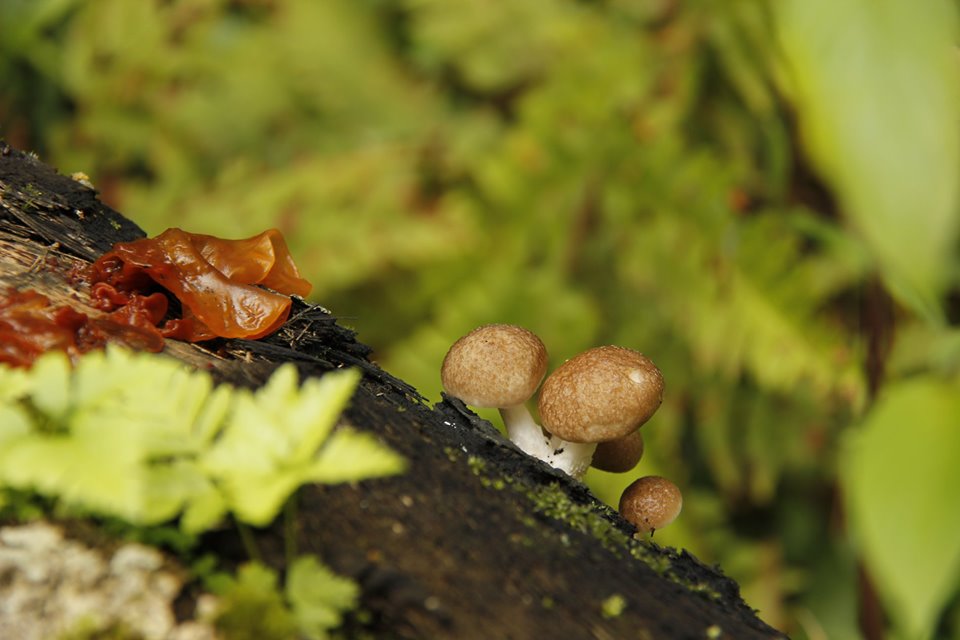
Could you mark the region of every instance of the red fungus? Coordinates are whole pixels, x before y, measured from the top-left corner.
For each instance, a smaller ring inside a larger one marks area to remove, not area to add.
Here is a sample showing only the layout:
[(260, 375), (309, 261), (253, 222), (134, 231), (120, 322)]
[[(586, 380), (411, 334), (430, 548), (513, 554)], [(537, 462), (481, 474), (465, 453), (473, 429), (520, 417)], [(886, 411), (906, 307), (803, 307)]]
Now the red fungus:
[[(134, 349), (158, 352), (163, 349), (165, 336), (194, 342), (219, 337), (257, 339), (272, 333), (286, 321), (292, 304), (288, 294), (308, 295), (311, 285), (301, 277), (280, 232), (273, 229), (243, 240), (226, 240), (170, 228), (158, 237), (117, 244), (88, 268), (92, 305), (107, 315), (92, 318), (67, 306), (53, 307), (48, 298), (34, 291), (0, 290), (0, 362), (29, 367), (37, 357), (48, 350), (62, 350), (72, 357), (103, 346), (108, 342), (120, 343)], [(168, 318), (169, 293), (177, 298), (183, 315), (179, 318)]]
[(52, 307), (46, 297), (33, 291), (20, 292), (14, 289), (0, 291), (0, 361), (15, 366), (29, 366), (35, 358), (50, 349), (76, 352), (76, 331), (78, 320), (71, 309), (59, 309)]
[(140, 321), (135, 310), (122, 317), (107, 316), (100, 318), (91, 318), (67, 306), (54, 307), (46, 296), (31, 290), (20, 291), (10, 289), (0, 292), (0, 362), (16, 366), (30, 367), (37, 357), (50, 350), (64, 351), (72, 358), (82, 353), (102, 347), (108, 342), (120, 343), (135, 349), (157, 352), (163, 349), (163, 338), (154, 326)]
[[(181, 302), (183, 318), (168, 320), (161, 330), (164, 336), (191, 341), (199, 341), (219, 337), (256, 339), (268, 335), (280, 327), (289, 315), (291, 301), (287, 294), (307, 295), (311, 287), (299, 274), (280, 232), (272, 229), (251, 238), (240, 240), (226, 240), (199, 234), (191, 234), (178, 229), (169, 229), (157, 237), (117, 244), (91, 266), (93, 293), (101, 308), (110, 308), (119, 304), (135, 304), (137, 297), (161, 287), (171, 293)], [(270, 287), (278, 294), (255, 285)]]
[(282, 293), (304, 296), (308, 295), (312, 287), (308, 282), (301, 277), (281, 233), (275, 229), (271, 229), (247, 239), (235, 240), (226, 240), (207, 235), (191, 234), (191, 240), (206, 260), (215, 268), (232, 281), (247, 284), (260, 284)]

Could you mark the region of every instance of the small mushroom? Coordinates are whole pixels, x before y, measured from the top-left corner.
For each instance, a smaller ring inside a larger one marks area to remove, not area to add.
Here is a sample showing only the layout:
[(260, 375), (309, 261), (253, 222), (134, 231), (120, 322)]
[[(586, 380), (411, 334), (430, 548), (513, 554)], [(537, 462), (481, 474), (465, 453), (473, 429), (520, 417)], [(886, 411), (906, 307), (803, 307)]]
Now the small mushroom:
[(441, 370), (441, 381), (446, 392), (471, 406), (499, 409), (511, 441), (528, 454), (544, 459), (548, 453), (547, 438), (540, 426), (533, 420), (525, 403), (534, 393), (545, 375), (547, 364), (547, 351), (541, 340), (533, 333), (521, 327), (505, 324), (492, 324), (479, 327), (455, 342), (444, 359)]
[(682, 508), (682, 496), (678, 487), (668, 479), (658, 476), (645, 476), (634, 481), (624, 490), (619, 503), (619, 512), (628, 521), (636, 527), (640, 533), (651, 533), (666, 526), (675, 520)]
[(610, 441), (598, 443), (592, 457), (591, 467), (611, 473), (624, 473), (633, 469), (639, 462), (642, 457), (644, 449), (644, 442), (639, 429), (623, 437)]
[(558, 367), (545, 381), (539, 395), (539, 411), (543, 427), (553, 436), (550, 441), (551, 454), (547, 462), (575, 477), (581, 477), (589, 466), (597, 443), (619, 439), (633, 433), (650, 418), (662, 402), (663, 380), (660, 371), (650, 359), (634, 350), (615, 346), (602, 346), (583, 352)]

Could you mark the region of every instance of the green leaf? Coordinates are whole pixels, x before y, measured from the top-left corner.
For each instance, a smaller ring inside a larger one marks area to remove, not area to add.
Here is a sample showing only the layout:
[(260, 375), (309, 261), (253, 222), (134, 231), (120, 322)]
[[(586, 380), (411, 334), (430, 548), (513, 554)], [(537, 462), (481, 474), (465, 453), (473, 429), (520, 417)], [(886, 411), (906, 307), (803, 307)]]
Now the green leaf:
[[(88, 423), (95, 430), (104, 418), (114, 424), (125, 421), (131, 431), (143, 440), (142, 447), (154, 457), (196, 452), (206, 434), (198, 433), (195, 427), (212, 391), (213, 381), (209, 375), (189, 369), (183, 363), (171, 358), (135, 355), (128, 351), (110, 348), (104, 353), (91, 353), (79, 360), (74, 377), (77, 416), (72, 419), (73, 427), (81, 432)], [(221, 394), (230, 394), (227, 386)], [(128, 425), (137, 425), (131, 430)]]
[(0, 404), (0, 447), (3, 447), (5, 442), (9, 440), (14, 440), (29, 433), (31, 426), (31, 421), (24, 409), (20, 406), (9, 404)]
[(70, 372), (71, 366), (67, 356), (62, 351), (51, 352), (36, 360), (31, 370), (31, 396), (34, 406), (47, 417), (55, 422), (63, 420), (69, 407), (70, 399)]
[(323, 640), (328, 637), (327, 630), (337, 627), (341, 622), (343, 613), (356, 607), (359, 590), (358, 586), (351, 580), (337, 575), (324, 565), (314, 556), (300, 556), (290, 565), (285, 588), (287, 599), (291, 605), (299, 629), (309, 640)]
[(230, 581), (222, 597), (219, 611), (214, 622), (216, 628), (224, 637), (233, 640), (260, 640), (264, 638), (296, 638), (296, 625), (277, 588), (277, 576), (274, 571), (258, 563), (249, 563), (240, 567), (236, 581)]
[[(63, 353), (46, 353), (26, 375), (30, 383), (20, 398), (0, 404), (0, 413), (11, 420), (5, 424), (6, 443), (0, 454), (0, 480), (8, 486), (36, 491), (91, 510), (120, 517), (137, 524), (157, 523), (175, 516), (189, 496), (174, 493), (172, 488), (186, 486), (184, 477), (171, 478), (170, 469), (151, 470), (150, 459), (169, 455), (184, 448), (192, 415), (204, 401), (212, 384), (208, 375), (192, 372), (175, 360), (151, 355), (135, 355), (117, 348), (103, 352), (91, 353), (80, 359), (72, 371)], [(21, 410), (32, 406), (33, 412)]]
[(274, 520), (286, 501), (305, 480), (305, 474), (302, 468), (291, 470), (276, 470), (260, 475), (245, 475), (233, 472), (222, 480), (222, 488), (230, 509), (240, 521), (259, 527), (265, 526)]
[(147, 524), (156, 524), (172, 519), (182, 511), (181, 529), (188, 533), (198, 533), (211, 529), (221, 521), (226, 512), (226, 503), (221, 493), (203, 473), (194, 460), (174, 459), (172, 462), (152, 465), (147, 471), (145, 483), (144, 510), (140, 520)]
[(359, 381), (358, 370), (339, 371), (298, 384), (296, 368), (291, 364), (281, 366), (262, 389), (252, 392), (222, 385), (214, 389), (212, 378), (173, 359), (112, 349), (83, 356), (72, 371), (64, 354), (45, 354), (29, 372), (0, 367), (0, 382), (7, 382), (0, 395), (0, 487), (34, 491), (98, 513), (116, 516), (138, 525), (155, 525), (181, 516), (180, 526), (186, 533), (198, 533), (216, 526), (229, 509), (243, 522), (263, 526), (274, 519), (290, 495), (302, 484), (313, 479), (336, 482), (395, 473), (403, 469), (403, 460), (371, 437), (344, 431), (333, 438), (324, 455), (317, 457)]
[[(237, 392), (234, 409), (220, 436), (201, 458), (200, 465), (222, 488), (227, 504), (240, 520), (256, 526), (266, 525), (276, 517), (286, 500), (303, 483), (312, 480), (336, 482), (341, 476), (352, 480), (398, 472), (403, 463), (391, 452), (384, 453), (385, 447), (374, 442), (338, 449), (335, 436), (330, 443), (346, 458), (329, 464), (330, 471), (327, 475), (316, 473), (318, 449), (327, 439), (360, 380), (360, 372), (353, 370), (331, 372), (318, 379), (309, 379), (298, 390), (296, 368), (292, 365), (284, 365), (277, 370), (265, 386), (255, 393)], [(353, 456), (358, 450), (364, 457)]]
[(292, 404), (288, 416), (292, 423), (303, 426), (303, 432), (298, 436), (299, 442), (294, 453), (297, 460), (306, 460), (314, 455), (319, 445), (327, 438), (360, 381), (361, 374), (356, 368), (327, 374), (320, 378), (311, 378), (304, 382), (300, 397), (300, 402)]
[(136, 453), (123, 443), (111, 442), (108, 437), (101, 440), (65, 437), (57, 435), (52, 437), (26, 437), (17, 443), (8, 445), (0, 456), (0, 480), (5, 486), (36, 491), (40, 493), (57, 497), (70, 504), (78, 505), (103, 513), (117, 515), (135, 523), (139, 521), (143, 508), (143, 480)]
[(254, 399), (252, 393), (246, 390), (240, 390), (235, 394), (233, 409), (224, 428), (209, 450), (204, 453), (201, 459), (205, 472), (213, 477), (227, 478), (232, 475), (260, 475), (270, 473), (276, 461), (284, 458), (287, 441), (279, 432), (275, 417), (262, 411), (262, 407)]
[(198, 446), (207, 446), (219, 432), (231, 408), (235, 395), (235, 389), (228, 385), (220, 385), (211, 392), (205, 403), (199, 410), (193, 428)]
[(316, 482), (333, 484), (334, 483), (358, 481), (363, 479), (391, 475), (403, 472), (406, 466), (404, 458), (381, 443), (372, 434), (357, 432), (344, 427), (335, 432), (324, 446), (306, 474), (307, 478)]
[(195, 534), (212, 529), (220, 523), (227, 511), (227, 505), (221, 492), (211, 483), (205, 481), (201, 488), (192, 492), (181, 517), (180, 526), (186, 533)]
[(805, 146), (817, 168), (839, 197), (843, 210), (866, 240), (889, 285), (901, 301), (928, 318), (939, 318), (939, 297), (945, 287), (958, 229), (958, 183), (960, 172), (960, 77), (956, 72), (956, 11), (951, 2), (925, 2), (921, 10), (912, 0), (787, 0), (773, 4), (786, 63), (789, 85), (798, 112)]
[(28, 391), (30, 384), (30, 378), (27, 371), (21, 368), (14, 368), (0, 365), (0, 402), (18, 399)]
[(841, 460), (841, 478), (851, 521), (871, 573), (894, 618), (909, 638), (929, 637), (941, 609), (960, 582), (960, 511), (957, 507), (957, 491), (960, 486), (960, 467), (956, 460), (960, 447), (960, 386), (928, 377), (893, 384), (887, 388), (858, 432), (848, 442)]

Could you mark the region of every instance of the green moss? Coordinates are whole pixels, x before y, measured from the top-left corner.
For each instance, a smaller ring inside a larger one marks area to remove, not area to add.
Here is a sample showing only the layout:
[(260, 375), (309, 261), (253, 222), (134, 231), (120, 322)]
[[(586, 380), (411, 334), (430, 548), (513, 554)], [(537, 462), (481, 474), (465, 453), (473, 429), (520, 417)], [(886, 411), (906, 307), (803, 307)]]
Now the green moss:
[(471, 455), (467, 458), (467, 463), (469, 467), (474, 474), (478, 476), (482, 474), (486, 471), (486, 461), (479, 457)]
[(648, 547), (641, 543), (630, 546), (630, 555), (636, 559), (644, 562), (659, 574), (667, 574), (673, 566), (668, 556), (662, 554), (654, 553)]
[(485, 478), (481, 478), (481, 484), (486, 488), (491, 488), (498, 491), (505, 489), (507, 487), (507, 483), (504, 479), (500, 478), (494, 479)]
[(594, 505), (573, 503), (557, 482), (527, 490), (524, 494), (531, 500), (535, 512), (563, 522), (573, 529), (589, 535), (598, 540), (603, 547), (612, 551), (624, 550), (630, 543), (630, 539), (612, 523), (601, 515)]
[[(586, 534), (596, 540), (606, 549), (615, 553), (625, 552), (635, 559), (645, 564), (658, 574), (694, 593), (698, 593), (714, 600), (719, 600), (722, 595), (706, 583), (689, 581), (673, 571), (673, 563), (669, 554), (659, 551), (645, 540), (627, 534), (610, 521), (595, 504), (584, 504), (573, 502), (559, 483), (532, 487), (509, 477), (484, 478), (484, 486), (503, 488), (509, 487), (524, 496), (530, 501), (533, 512), (561, 522), (573, 530)], [(536, 518), (525, 514), (520, 517), (520, 522), (530, 528), (537, 528)], [(486, 469), (485, 465), (473, 463), (472, 469)], [(561, 540), (566, 546), (570, 544), (569, 536), (564, 535)]]
[[(658, 574), (692, 592), (701, 594), (713, 600), (721, 600), (721, 595), (707, 583), (693, 582), (674, 572), (671, 555), (659, 550), (643, 537), (629, 535), (614, 524), (606, 515), (603, 508), (594, 503), (578, 503), (572, 500), (559, 482), (553, 482), (548, 484), (532, 486), (513, 477), (496, 473), (487, 460), (475, 455), (466, 455), (459, 449), (447, 446), (443, 450), (450, 462), (458, 462), (465, 457), (467, 466), (479, 479), (483, 487), (498, 490), (510, 489), (526, 498), (532, 507), (529, 513), (519, 514), (518, 521), (529, 529), (538, 529), (538, 520), (532, 514), (536, 514), (559, 521), (571, 529), (587, 535), (599, 542), (602, 547), (614, 553), (621, 554), (625, 553), (636, 560), (642, 562)], [(530, 536), (510, 535), (510, 543), (524, 547), (531, 547), (534, 543)], [(566, 546), (571, 546), (570, 536), (561, 533), (560, 542)]]
[(713, 600), (718, 600), (721, 598), (721, 594), (708, 583), (699, 582), (695, 583), (688, 582), (677, 580), (673, 580), (692, 592), (702, 594)]
[(625, 609), (627, 603), (625, 598), (620, 593), (614, 593), (604, 600), (601, 604), (601, 614), (603, 618), (608, 619), (619, 617)]
[(38, 198), (42, 196), (43, 192), (41, 189), (31, 182), (24, 185), (24, 193), (33, 198)]

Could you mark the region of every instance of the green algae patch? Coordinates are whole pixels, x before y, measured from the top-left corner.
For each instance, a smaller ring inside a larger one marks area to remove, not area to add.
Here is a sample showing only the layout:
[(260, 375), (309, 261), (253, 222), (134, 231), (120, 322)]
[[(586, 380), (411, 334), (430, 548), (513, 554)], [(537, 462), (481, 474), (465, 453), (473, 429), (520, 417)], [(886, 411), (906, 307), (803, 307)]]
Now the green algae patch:
[(606, 619), (610, 619), (618, 617), (622, 614), (626, 607), (627, 603), (626, 599), (620, 593), (615, 593), (601, 602), (601, 616)]
[[(713, 601), (722, 601), (722, 594), (700, 581), (694, 581), (679, 574), (674, 567), (673, 559), (678, 557), (678, 552), (670, 549), (661, 549), (638, 534), (632, 535), (611, 519), (609, 509), (596, 501), (579, 501), (572, 497), (562, 482), (554, 481), (543, 484), (532, 484), (520, 478), (500, 472), (489, 460), (477, 455), (468, 454), (459, 448), (446, 446), (442, 451), (451, 462), (464, 462), (483, 487), (499, 491), (508, 489), (521, 496), (528, 502), (531, 508), (517, 515), (517, 521), (527, 529), (539, 529), (539, 519), (546, 518), (561, 523), (570, 530), (585, 534), (598, 542), (603, 549), (620, 556), (627, 555), (642, 563), (659, 575), (693, 593), (699, 594)], [(511, 544), (529, 548), (535, 543), (530, 536), (514, 533), (507, 537)], [(561, 542), (568, 547), (573, 544), (568, 533), (561, 533)]]

